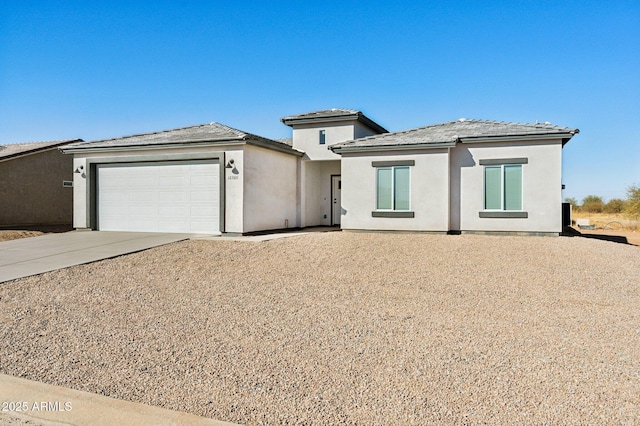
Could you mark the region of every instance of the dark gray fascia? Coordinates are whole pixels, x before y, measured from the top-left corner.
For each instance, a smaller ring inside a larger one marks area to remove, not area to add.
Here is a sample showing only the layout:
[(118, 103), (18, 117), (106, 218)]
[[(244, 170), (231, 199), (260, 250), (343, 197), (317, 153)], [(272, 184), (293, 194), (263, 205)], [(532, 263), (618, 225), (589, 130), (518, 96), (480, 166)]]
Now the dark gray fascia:
[(179, 142), (175, 143), (135, 145), (128, 145), (93, 147), (82, 147), (68, 148), (62, 147), (61, 150), (64, 154), (71, 153), (109, 152), (128, 151), (149, 150), (171, 148), (184, 148), (196, 146), (200, 147), (205, 146), (218, 147), (222, 145), (241, 145), (248, 144), (278, 151), (298, 156), (302, 156), (305, 154), (288, 146), (280, 146), (261, 141), (253, 140), (222, 140), (218, 141)]
[(346, 153), (355, 152), (390, 151), (403, 151), (410, 150), (431, 149), (448, 148), (455, 147), (457, 141), (451, 141), (449, 142), (423, 144), (413, 144), (391, 145), (385, 145), (355, 146), (351, 147), (343, 146), (331, 146), (330, 149), (335, 153), (340, 154), (344, 152)]
[(523, 141), (543, 140), (564, 139), (573, 137), (574, 133), (556, 133), (552, 134), (541, 134), (519, 135), (490, 136), (468, 137), (460, 137), (460, 143), (500, 142)]
[(286, 119), (285, 118), (281, 119), (282, 123), (292, 127), (301, 124), (311, 124), (331, 122), (342, 121), (351, 121), (355, 120), (358, 121), (364, 125), (380, 134), (384, 133), (388, 133), (388, 130), (381, 126), (377, 123), (367, 117), (363, 114), (353, 113), (355, 114), (344, 115), (313, 117), (292, 118)]

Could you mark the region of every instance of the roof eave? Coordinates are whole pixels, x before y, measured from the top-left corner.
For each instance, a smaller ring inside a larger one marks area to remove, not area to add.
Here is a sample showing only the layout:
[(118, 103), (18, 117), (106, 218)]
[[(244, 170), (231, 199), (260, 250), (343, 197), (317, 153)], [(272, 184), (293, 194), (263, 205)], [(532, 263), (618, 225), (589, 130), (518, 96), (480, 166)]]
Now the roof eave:
[(350, 121), (358, 119), (358, 115), (354, 113), (352, 114), (346, 114), (329, 116), (313, 117), (285, 117), (281, 119), (281, 122), (286, 125), (290, 126), (302, 124), (309, 124), (329, 122), (340, 121)]
[(356, 146), (331, 146), (330, 148), (333, 152), (338, 154), (347, 153), (358, 152), (387, 151), (401, 151), (414, 150), (433, 149), (454, 147), (456, 145), (456, 141), (452, 141), (448, 142), (415, 144), (389, 145), (378, 145)]
[(82, 139), (78, 138), (78, 139), (63, 141), (59, 143), (55, 143), (51, 145), (30, 150), (16, 153), (2, 157), (0, 157), (0, 162), (13, 159), (24, 156), (31, 155), (55, 149), (61, 150), (61, 146), (66, 144), (75, 143), (83, 141)]
[(500, 142), (523, 141), (545, 140), (556, 139), (568, 140), (572, 138), (577, 131), (574, 132), (558, 133), (532, 134), (526, 135), (511, 135), (468, 137), (460, 136), (460, 143), (471, 143)]
[(383, 133), (388, 133), (388, 130), (372, 120), (363, 114), (360, 114), (358, 120), (359, 121), (364, 125), (372, 130), (382, 134)]
[(61, 147), (60, 150), (65, 154), (71, 154), (101, 152), (136, 151), (154, 149), (179, 148), (191, 147), (196, 146), (201, 147), (205, 147), (209, 146), (216, 147), (223, 145), (243, 145), (248, 144), (298, 156), (305, 155), (289, 146), (282, 146), (269, 143), (262, 140), (243, 138), (237, 139), (212, 140), (198, 141), (191, 141), (177, 142), (158, 144), (130, 145), (104, 146), (98, 147), (85, 146), (71, 147)]
[(323, 123), (341, 121), (358, 121), (375, 132), (382, 133), (388, 133), (388, 130), (361, 113), (353, 113), (349, 114), (345, 114), (316, 117), (285, 117), (281, 119), (282, 123), (293, 128), (294, 125)]
[(277, 151), (284, 153), (293, 155), (301, 157), (304, 155), (304, 152), (282, 143), (282, 146), (273, 144), (268, 142), (259, 140), (250, 139), (245, 141), (248, 144), (260, 147)]

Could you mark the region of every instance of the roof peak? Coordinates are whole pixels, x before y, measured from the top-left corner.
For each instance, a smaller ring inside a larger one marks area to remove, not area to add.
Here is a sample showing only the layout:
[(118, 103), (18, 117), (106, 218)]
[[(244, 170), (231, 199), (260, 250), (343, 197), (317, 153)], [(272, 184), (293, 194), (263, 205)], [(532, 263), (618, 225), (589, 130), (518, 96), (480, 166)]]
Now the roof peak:
[(63, 151), (80, 150), (123, 149), (128, 147), (175, 146), (189, 144), (199, 144), (246, 143), (282, 151), (288, 153), (293, 153), (292, 147), (285, 143), (247, 132), (214, 121), (207, 123), (181, 127), (165, 130), (141, 133), (113, 138), (97, 140), (81, 143), (73, 143), (65, 146)]
[(357, 121), (378, 133), (385, 133), (389, 131), (375, 122), (358, 110), (343, 108), (332, 108), (297, 114), (288, 116), (281, 118), (281, 122), (288, 126), (293, 126), (301, 124), (309, 124), (330, 122), (339, 121)]
[(153, 131), (137, 133), (115, 137), (95, 140), (88, 143), (100, 142), (104, 142), (132, 138), (164, 134), (172, 132), (180, 131), (213, 125), (220, 125), (220, 123), (212, 122), (208, 122), (210, 123), (205, 123), (185, 126), (168, 129)]

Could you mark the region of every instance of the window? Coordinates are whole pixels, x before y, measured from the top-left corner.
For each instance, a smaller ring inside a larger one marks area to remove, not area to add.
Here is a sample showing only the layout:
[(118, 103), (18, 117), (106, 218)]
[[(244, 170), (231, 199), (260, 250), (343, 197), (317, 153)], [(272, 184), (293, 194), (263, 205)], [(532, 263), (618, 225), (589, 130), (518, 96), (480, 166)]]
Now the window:
[(396, 166), (394, 167), (381, 167), (377, 168), (377, 204), (376, 208), (379, 210), (408, 211), (410, 208), (410, 180), (409, 167), (405, 166)]
[(511, 211), (518, 211), (522, 210), (522, 165), (503, 164), (497, 165), (485, 166), (484, 175), (484, 210)]
[(319, 133), (319, 144), (324, 145), (326, 141), (326, 135), (325, 130), (320, 130)]

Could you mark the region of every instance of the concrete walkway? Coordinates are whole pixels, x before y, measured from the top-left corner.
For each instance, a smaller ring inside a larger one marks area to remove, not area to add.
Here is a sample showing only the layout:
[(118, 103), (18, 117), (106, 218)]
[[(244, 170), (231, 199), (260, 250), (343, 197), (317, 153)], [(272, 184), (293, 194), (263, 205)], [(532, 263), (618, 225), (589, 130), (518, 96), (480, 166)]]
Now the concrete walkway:
[(0, 374), (0, 410), (0, 424), (41, 426), (64, 425), (89, 425), (93, 426), (106, 425), (159, 425), (230, 426), (234, 424), (152, 406), (120, 400), (86, 392), (41, 383)]
[(122, 232), (80, 231), (74, 231), (66, 233), (50, 234), (41, 236), (8, 241), (0, 243), (0, 283), (11, 280), (68, 267), (92, 262), (191, 238), (195, 234), (178, 234)]

